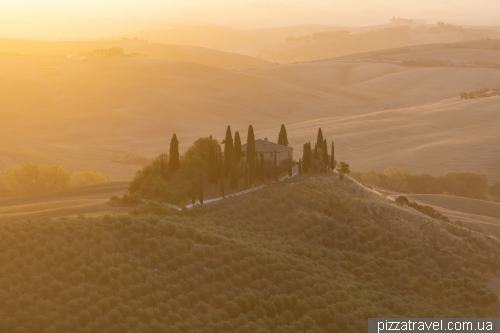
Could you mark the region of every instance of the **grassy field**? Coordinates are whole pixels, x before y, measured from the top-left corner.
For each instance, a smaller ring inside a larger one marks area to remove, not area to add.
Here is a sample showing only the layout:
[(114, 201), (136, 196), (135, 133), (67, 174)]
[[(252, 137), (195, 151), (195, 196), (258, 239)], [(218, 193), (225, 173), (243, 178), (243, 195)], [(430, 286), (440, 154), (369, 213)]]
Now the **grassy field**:
[(301, 157), (302, 142), (316, 137), (317, 127), (322, 127), (328, 140), (335, 139), (339, 160), (345, 160), (356, 170), (374, 168), (380, 171), (385, 167), (400, 165), (407, 167), (414, 173), (427, 172), (438, 174), (451, 170), (487, 173), (492, 180), (499, 178), (498, 161), (499, 134), (497, 104), (500, 99), (494, 98), (459, 102), (457, 92), (475, 89), (479, 86), (497, 86), (500, 82), (496, 70), (483, 68), (410, 68), (380, 63), (349, 63), (327, 62), (278, 66), (244, 71), (225, 70), (193, 63), (149, 58), (93, 59), (87, 62), (77, 62), (57, 57), (21, 57), (3, 57), (0, 66), (0, 87), (4, 93), (0, 113), (3, 119), (0, 133), (0, 172), (12, 165), (27, 162), (59, 164), (71, 172), (90, 170), (105, 174), (109, 181), (131, 180), (135, 172), (150, 158), (167, 151), (171, 136), (175, 132), (179, 138), (181, 151), (185, 149), (198, 137), (211, 135), (221, 140), (227, 125), (239, 131), (245, 141), (248, 124), (253, 124), (258, 139), (266, 137), (275, 142), (282, 122), (287, 126), (290, 144), (295, 148), (295, 159)]
[(409, 200), (432, 206), (442, 214), (447, 216), (453, 221), (457, 221), (473, 229), (495, 237), (500, 240), (500, 204), (492, 202), (441, 195), (406, 195)]
[(128, 40), (106, 41), (65, 41), (53, 42), (12, 39), (4, 39), (0, 38), (0, 50), (15, 55), (18, 51), (20, 55), (45, 56), (69, 56), (67, 55), (79, 56), (81, 52), (89, 53), (98, 49), (102, 50), (115, 47), (122, 48), (126, 55), (134, 55), (138, 57), (149, 57), (174, 60), (185, 61), (226, 69), (233, 68), (240, 68), (272, 65), (272, 63), (256, 58), (244, 55), (220, 51), (213, 49), (185, 45), (171, 45)]
[(42, 328), (53, 331), (181, 332), (258, 332), (299, 333), (307, 327), (313, 332), (366, 332), (367, 318), (399, 317), (416, 318), (438, 317), (455, 318), (499, 316), (493, 276), (498, 274), (500, 247), (498, 240), (453, 224), (435, 220), (383, 198), (348, 179), (340, 181), (337, 174), (329, 173), (282, 182), (257, 192), (216, 203), (195, 215), (179, 214), (66, 218), (0, 222), (0, 259), (0, 328), (5, 332), (35, 332)]
[(106, 204), (107, 199), (112, 195), (120, 195), (125, 191), (128, 186), (128, 182), (114, 182), (79, 188), (37, 195), (18, 197), (0, 199), (0, 221), (5, 221), (46, 218), (75, 217), (80, 215), (91, 216), (100, 216), (106, 214), (124, 214), (130, 212), (131, 208), (112, 207)]

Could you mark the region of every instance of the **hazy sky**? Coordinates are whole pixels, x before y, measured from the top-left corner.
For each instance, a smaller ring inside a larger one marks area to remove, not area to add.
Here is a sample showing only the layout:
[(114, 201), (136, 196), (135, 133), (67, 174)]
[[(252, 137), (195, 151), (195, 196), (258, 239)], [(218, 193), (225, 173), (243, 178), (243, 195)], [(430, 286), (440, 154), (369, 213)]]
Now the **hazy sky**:
[(69, 36), (93, 36), (131, 33), (143, 29), (158, 27), (162, 24), (213, 24), (244, 28), (255, 28), (299, 24), (322, 24), (340, 26), (358, 26), (385, 23), (394, 15), (404, 17), (422, 19), (432, 22), (443, 20), (451, 23), (485, 25), (500, 24), (500, 20), (496, 14), (500, 12), (500, 0), (312, 0), (0, 0), (0, 37), (21, 37), (54, 38)]

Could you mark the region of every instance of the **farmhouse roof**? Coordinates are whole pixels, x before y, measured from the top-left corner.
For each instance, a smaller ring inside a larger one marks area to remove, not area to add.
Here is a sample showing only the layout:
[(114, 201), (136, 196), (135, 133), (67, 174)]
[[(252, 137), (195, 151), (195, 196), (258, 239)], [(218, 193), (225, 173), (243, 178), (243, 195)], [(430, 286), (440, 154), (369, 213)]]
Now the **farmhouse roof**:
[[(267, 138), (263, 139), (259, 139), (255, 140), (255, 151), (260, 153), (264, 153), (281, 152), (292, 150), (293, 148), (275, 143), (271, 142), (269, 142)], [(246, 153), (247, 145), (248, 144), (244, 144), (243, 146), (242, 144), (242, 151)]]

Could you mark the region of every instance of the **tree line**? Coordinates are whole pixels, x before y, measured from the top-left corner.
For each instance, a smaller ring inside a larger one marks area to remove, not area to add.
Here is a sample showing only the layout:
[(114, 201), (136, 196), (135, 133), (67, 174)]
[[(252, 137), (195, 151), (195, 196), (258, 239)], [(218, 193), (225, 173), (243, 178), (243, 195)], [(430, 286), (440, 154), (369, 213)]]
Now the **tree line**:
[[(227, 187), (234, 192), (242, 186), (253, 186), (257, 184), (265, 184), (268, 180), (277, 181), (280, 175), (285, 174), (292, 175), (293, 161), (291, 157), (283, 163), (278, 164), (276, 151), (273, 153), (274, 157), (272, 161), (266, 160), (263, 154), (255, 151), (255, 136), (253, 126), (249, 124), (246, 141), (247, 147), (245, 155), (243, 158), (241, 137), (238, 130), (233, 134), (230, 126), (227, 127), (224, 140), (220, 143), (211, 136), (206, 138), (199, 138), (186, 151), (182, 156), (179, 152), (179, 143), (176, 133), (172, 136), (169, 149), (169, 154), (163, 153), (138, 171), (127, 192), (121, 199), (125, 203), (131, 204), (138, 201), (133, 198), (142, 197), (157, 200), (162, 200), (176, 204), (182, 204), (186, 199), (190, 198), (193, 204), (198, 201), (202, 204), (205, 196), (204, 189), (206, 184), (210, 185), (212, 193), (217, 186), (222, 197), (225, 197)], [(278, 144), (288, 146), (288, 139), (285, 126), (282, 124), (278, 138)], [(120, 201), (114, 198), (116, 204)]]
[(341, 181), (349, 172), (350, 174), (349, 164), (341, 161), (337, 166), (337, 162), (335, 159), (335, 150), (333, 140), (331, 143), (330, 155), (328, 152), (327, 138), (323, 138), (322, 128), (318, 129), (317, 139), (313, 149), (310, 141), (303, 145), (303, 157), (299, 161), (299, 175), (310, 170), (322, 173), (328, 170), (335, 170), (338, 166), (337, 170), (339, 173)]
[(10, 167), (0, 175), (0, 197), (20, 196), (25, 195), (31, 195), (73, 188), (93, 185), (106, 182), (106, 176), (90, 171), (76, 172), (72, 174), (61, 166), (33, 163), (24, 163), (19, 165)]
[(468, 172), (456, 172), (452, 171), (436, 177), (429, 174), (420, 174), (412, 175), (408, 169), (400, 167), (394, 167), (390, 168), (386, 168), (383, 173), (378, 173), (372, 169), (364, 172), (354, 172), (353, 177), (358, 180), (386, 188), (393, 191), (416, 194), (450, 194), (462, 197), (485, 200), (488, 190), (492, 196), (500, 196), (500, 181), (495, 182), (493, 185), (489, 186), (488, 177), (484, 174), (476, 174)]
[[(108, 37), (65, 37), (65, 41), (109, 41), (116, 40), (125, 39), (125, 36), (110, 36)], [(62, 37), (61, 36), (60, 41), (62, 41)]]
[[(464, 92), (460, 93), (459, 95), (461, 99), (461, 100), (466, 99), (464, 100), (471, 99), (486, 97), (486, 92), (490, 91), (490, 89), (488, 88), (483, 88), (478, 90), (469, 92), (470, 93)], [(494, 88), (495, 89), (491, 89), (497, 93), (495, 94), (499, 94), (500, 89)]]

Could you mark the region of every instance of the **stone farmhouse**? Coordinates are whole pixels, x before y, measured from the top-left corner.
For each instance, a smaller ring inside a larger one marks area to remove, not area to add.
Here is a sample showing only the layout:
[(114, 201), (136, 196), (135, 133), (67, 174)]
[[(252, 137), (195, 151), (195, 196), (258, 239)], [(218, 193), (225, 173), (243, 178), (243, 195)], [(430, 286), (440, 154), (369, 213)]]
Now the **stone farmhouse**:
[[(282, 162), (288, 161), (289, 157), (293, 159), (293, 148), (275, 143), (269, 142), (267, 138), (262, 139), (264, 140), (260, 139), (255, 140), (255, 147), (256, 153), (259, 157), (264, 156), (264, 160), (274, 160), (274, 155), (276, 151), (277, 157), (277, 164), (284, 163)], [(247, 144), (242, 144), (242, 156), (246, 157)]]

